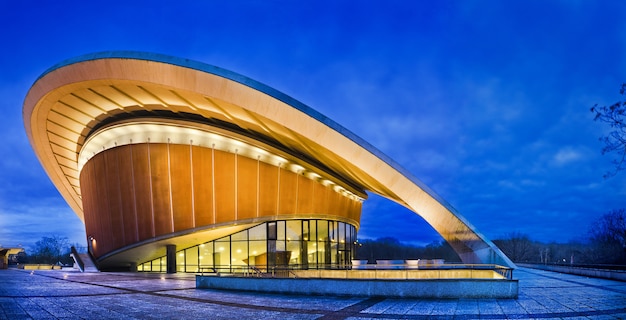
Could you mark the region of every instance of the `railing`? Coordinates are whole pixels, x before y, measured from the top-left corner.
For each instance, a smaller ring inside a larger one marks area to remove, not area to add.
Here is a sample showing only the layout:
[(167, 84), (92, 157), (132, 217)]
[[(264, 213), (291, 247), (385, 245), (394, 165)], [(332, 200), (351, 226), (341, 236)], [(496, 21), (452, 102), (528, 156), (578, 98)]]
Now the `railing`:
[[(494, 264), (456, 264), (434, 263), (379, 263), (375, 264), (365, 264), (353, 265), (351, 269), (355, 270), (491, 270), (497, 273), (506, 279), (513, 279), (513, 268), (503, 266)], [(394, 260), (386, 260), (389, 261), (396, 261)]]
[(243, 265), (235, 266), (223, 265), (225, 266), (206, 267), (200, 266), (197, 271), (203, 275), (207, 273), (222, 276), (247, 277), (288, 278), (297, 278), (301, 277), (312, 278), (323, 278), (327, 277), (340, 278), (407, 279), (442, 279), (465, 278), (492, 278), (484, 271), (493, 271), (504, 279), (513, 280), (513, 268), (492, 264), (448, 264), (426, 265), (404, 264), (366, 264), (357, 266), (337, 265), (325, 265), (325, 268), (309, 268), (300, 265), (278, 266), (259, 265), (253, 266), (247, 266)]
[(85, 269), (84, 263), (79, 255), (78, 250), (77, 251), (76, 247), (72, 246), (71, 249), (71, 255), (74, 260), (76, 263), (80, 271), (84, 273)]
[(626, 281), (626, 270), (624, 270), (624, 266), (617, 266), (613, 265), (609, 266), (595, 265), (587, 265), (588, 267), (584, 267), (577, 265), (569, 266), (571, 265), (547, 264), (537, 264), (517, 263), (518, 266), (563, 273), (579, 275), (589, 277), (602, 278), (622, 281)]
[(254, 277), (283, 278), (287, 278), (291, 277), (295, 278), (299, 277), (294, 272), (294, 270), (299, 270), (298, 266), (269, 266), (265, 265), (261, 266), (234, 266), (224, 265), (222, 266), (208, 267), (202, 266), (198, 267), (198, 272), (204, 275), (205, 273), (221, 275), (248, 277)]

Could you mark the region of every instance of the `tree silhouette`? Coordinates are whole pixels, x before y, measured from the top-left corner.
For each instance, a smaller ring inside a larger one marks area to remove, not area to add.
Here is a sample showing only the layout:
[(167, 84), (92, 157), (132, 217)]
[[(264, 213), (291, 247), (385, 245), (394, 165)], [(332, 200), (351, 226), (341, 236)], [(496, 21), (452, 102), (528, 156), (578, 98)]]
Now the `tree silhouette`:
[(530, 239), (528, 235), (518, 232), (513, 232), (509, 234), (508, 233), (507, 238), (492, 241), (513, 261), (516, 262), (525, 262), (530, 261), (535, 253), (535, 246)]
[(42, 239), (36, 242), (32, 254), (29, 255), (29, 263), (55, 264), (59, 262), (63, 264), (71, 264), (71, 258), (69, 257), (70, 247), (71, 246), (67, 237), (54, 236), (48, 237), (42, 237)]
[(596, 249), (597, 259), (605, 263), (617, 263), (621, 264), (626, 263), (626, 210), (622, 209), (618, 209), (610, 212), (600, 217), (593, 223), (589, 229), (590, 241), (595, 245)]
[[(609, 106), (598, 107), (597, 103), (589, 110), (595, 114), (594, 121), (600, 121), (606, 123), (608, 123), (612, 131), (606, 136), (601, 137), (600, 140), (605, 144), (602, 150), (602, 154), (613, 152), (617, 152), (618, 156), (613, 162), (615, 165), (615, 171), (611, 171), (604, 175), (605, 178), (611, 177), (620, 171), (626, 169), (626, 101), (619, 101)], [(626, 91), (626, 83), (621, 85), (620, 94), (624, 95)]]

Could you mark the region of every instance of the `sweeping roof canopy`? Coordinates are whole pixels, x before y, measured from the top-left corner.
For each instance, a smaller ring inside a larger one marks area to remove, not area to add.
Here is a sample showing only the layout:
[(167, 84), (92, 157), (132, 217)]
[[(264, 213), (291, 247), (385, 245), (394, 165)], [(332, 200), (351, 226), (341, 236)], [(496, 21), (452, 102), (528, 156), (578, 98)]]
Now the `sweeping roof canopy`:
[(447, 240), (466, 263), (496, 263), (508, 266), (515, 266), (507, 257), (437, 194), (391, 159), (352, 132), (311, 108), (281, 92), (242, 75), (214, 66), (185, 59), (150, 53), (121, 51), (90, 54), (65, 61), (45, 71), (35, 82), (28, 93), (23, 106), (23, 116), (28, 137), (42, 165), (59, 191), (78, 216), (83, 219), (79, 173), (86, 156), (82, 151), (91, 134), (110, 124), (139, 118), (162, 119), (169, 121), (193, 122), (227, 131), (246, 144), (259, 144), (273, 154), (278, 154), (285, 162), (296, 164), (307, 170), (325, 175), (352, 195), (365, 199), (367, 191), (378, 194), (404, 206), (422, 217)]

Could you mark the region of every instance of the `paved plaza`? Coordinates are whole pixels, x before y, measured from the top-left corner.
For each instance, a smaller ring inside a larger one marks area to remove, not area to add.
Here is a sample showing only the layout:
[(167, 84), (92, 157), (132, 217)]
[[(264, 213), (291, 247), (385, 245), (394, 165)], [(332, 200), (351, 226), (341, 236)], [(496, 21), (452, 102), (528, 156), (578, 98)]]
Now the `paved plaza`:
[(67, 270), (49, 271), (0, 270), (0, 319), (480, 319), (526, 319), (530, 318), (545, 319), (626, 319), (626, 282), (589, 278), (524, 268), (515, 269), (514, 277), (520, 281), (519, 299), (466, 299), (444, 300), (399, 299), (266, 294), (199, 289), (195, 289), (195, 274), (103, 273), (82, 273)]

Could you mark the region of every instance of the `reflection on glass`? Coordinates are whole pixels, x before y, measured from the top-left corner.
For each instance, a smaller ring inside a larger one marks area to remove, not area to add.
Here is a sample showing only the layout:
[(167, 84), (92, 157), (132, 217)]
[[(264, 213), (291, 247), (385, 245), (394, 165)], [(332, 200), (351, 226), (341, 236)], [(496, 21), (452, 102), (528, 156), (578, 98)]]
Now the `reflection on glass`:
[(177, 272), (185, 272), (185, 252), (184, 250), (176, 253), (176, 268)]
[(249, 241), (249, 266), (257, 266), (263, 269), (267, 264), (267, 241)]
[(235, 233), (236, 234), (231, 235), (232, 242), (233, 241), (247, 241), (248, 239), (248, 230), (243, 230), (243, 231)]
[[(350, 266), (354, 250), (353, 244), (356, 239), (356, 229), (352, 225), (337, 221), (307, 219), (303, 220), (284, 220), (267, 222), (222, 238), (181, 250), (176, 253), (176, 271), (181, 272), (204, 272), (213, 271), (226, 273), (231, 272), (269, 272), (277, 267), (282, 268), (305, 269), (344, 268)], [(167, 268), (165, 256), (138, 265), (137, 270), (148, 272), (165, 272)]]
[(231, 263), (230, 244), (230, 237), (225, 237), (215, 241), (215, 245), (214, 249), (215, 251), (213, 257), (216, 271), (221, 272), (230, 272)]
[(298, 240), (287, 240), (286, 243), (287, 244), (286, 251), (290, 252), (289, 266), (290, 265), (294, 265), (298, 266), (302, 263), (300, 255), (300, 248), (301, 242)]
[(285, 221), (277, 221), (277, 239), (280, 240), (284, 240), (286, 239), (285, 230)]
[(318, 220), (317, 223), (317, 235), (318, 241), (328, 241), (329, 234), (328, 233), (328, 221), (322, 220)]
[(201, 244), (199, 247), (199, 258), (198, 256), (199, 262), (198, 262), (199, 268), (203, 269), (200, 271), (208, 270), (206, 271), (210, 270), (214, 267), (213, 258), (213, 242), (205, 244)]
[[(267, 229), (266, 225), (268, 226), (271, 224), (269, 223), (265, 224), (261, 224), (257, 226), (253, 227), (249, 229), (249, 240), (265, 240), (269, 237), (266, 236), (266, 229)], [(275, 222), (273, 225), (275, 226)], [(274, 238), (275, 240), (275, 235)]]
[(249, 261), (248, 245), (248, 241), (232, 241), (232, 252), (231, 265), (236, 266), (247, 266)]
[(184, 268), (185, 272), (198, 272), (198, 264), (199, 266), (198, 259), (198, 246), (185, 250), (185, 256), (184, 254), (185, 260), (185, 264)]
[(300, 220), (291, 220), (286, 222), (286, 240), (291, 241), (300, 240), (300, 239), (302, 235), (302, 221)]

